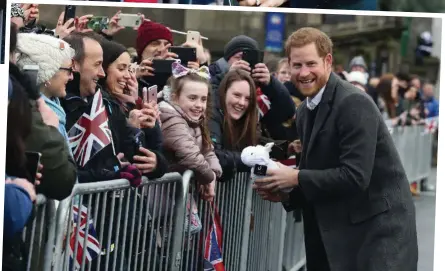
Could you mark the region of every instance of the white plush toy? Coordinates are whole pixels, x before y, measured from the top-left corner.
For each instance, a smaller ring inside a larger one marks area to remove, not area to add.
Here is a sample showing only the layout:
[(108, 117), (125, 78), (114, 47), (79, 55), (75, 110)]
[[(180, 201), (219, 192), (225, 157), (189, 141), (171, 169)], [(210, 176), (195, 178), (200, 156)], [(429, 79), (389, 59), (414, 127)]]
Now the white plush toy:
[[(274, 143), (268, 143), (264, 146), (260, 145), (255, 146), (251, 146), (244, 148), (241, 154), (241, 159), (243, 163), (251, 168), (251, 177), (254, 183), (258, 178), (264, 178), (264, 176), (254, 174), (256, 165), (258, 170), (260, 166), (267, 167), (267, 169), (277, 169), (279, 168), (276, 162), (271, 159), (269, 154), (274, 146)], [(282, 192), (289, 192), (293, 189), (287, 189)], [(266, 172), (263, 172), (265, 176), (265, 174)]]

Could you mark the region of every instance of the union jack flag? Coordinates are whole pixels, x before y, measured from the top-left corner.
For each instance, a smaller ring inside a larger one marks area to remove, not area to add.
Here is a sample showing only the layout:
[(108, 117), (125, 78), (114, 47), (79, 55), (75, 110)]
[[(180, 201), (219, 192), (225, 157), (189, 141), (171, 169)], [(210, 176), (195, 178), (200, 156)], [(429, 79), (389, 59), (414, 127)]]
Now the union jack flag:
[(438, 118), (436, 117), (432, 117), (434, 118), (429, 118), (425, 119), (425, 128), (424, 133), (429, 134), (433, 133), (437, 130), (438, 126)]
[(257, 88), (257, 92), (256, 90), (257, 96), (257, 105), (259, 113), (259, 118), (261, 118), (269, 111), (271, 107), (271, 103), (267, 96), (264, 94), (263, 93), (260, 88)]
[(223, 233), (221, 225), (220, 218), (215, 206), (214, 206), (212, 202), (211, 206), (212, 218), (211, 227), (209, 232), (206, 237), (205, 243), (204, 262), (204, 271), (225, 271), (222, 254), (222, 237)]
[[(92, 219), (87, 219), (87, 208), (81, 204), (80, 211), (78, 205), (73, 205), (73, 223), (74, 225), (70, 240), (70, 263), (71, 267), (70, 270), (72, 270), (74, 252), (76, 248), (76, 244), (77, 242), (76, 258), (74, 262), (75, 269), (80, 269), (82, 263), (83, 253), (83, 249), (85, 241), (86, 230), (88, 226), (88, 233), (86, 241), (86, 252), (85, 259), (86, 263), (91, 261), (98, 256), (101, 251), (100, 243), (99, 243)], [(79, 228), (79, 232), (76, 239), (77, 228)], [(78, 219), (79, 221), (79, 225), (77, 225)], [(78, 217), (80, 212), (80, 218)]]
[(105, 107), (103, 103), (102, 95), (99, 89), (94, 96), (90, 112), (89, 114), (84, 113), (68, 132), (68, 137), (69, 145), (72, 151), (74, 158), (79, 166), (84, 167), (89, 160), (102, 149), (111, 143), (112, 145), (112, 134), (108, 124), (108, 115)]

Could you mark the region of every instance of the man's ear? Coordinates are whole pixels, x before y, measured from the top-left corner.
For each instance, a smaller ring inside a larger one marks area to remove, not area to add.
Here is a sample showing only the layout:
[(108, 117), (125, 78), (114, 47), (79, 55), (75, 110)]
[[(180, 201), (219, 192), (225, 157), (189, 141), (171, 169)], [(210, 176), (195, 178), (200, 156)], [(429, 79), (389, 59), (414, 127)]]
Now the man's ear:
[(72, 62), (73, 71), (75, 72), (79, 72), (80, 70), (80, 63), (77, 61), (73, 59)]
[(333, 58), (332, 54), (328, 53), (325, 58), (326, 63), (328, 67), (332, 67), (333, 62)]

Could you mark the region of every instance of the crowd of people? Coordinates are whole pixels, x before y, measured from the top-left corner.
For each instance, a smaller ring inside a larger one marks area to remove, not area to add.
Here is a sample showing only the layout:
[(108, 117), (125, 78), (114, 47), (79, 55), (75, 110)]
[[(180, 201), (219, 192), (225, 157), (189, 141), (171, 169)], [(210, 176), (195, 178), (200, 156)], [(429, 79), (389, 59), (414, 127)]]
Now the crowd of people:
[[(8, 104), (4, 238), (4, 266), (12, 270), (22, 263), (20, 233), (32, 217), (33, 204), (38, 193), (51, 199), (62, 200), (70, 195), (75, 184), (126, 178), (133, 187), (139, 187), (143, 176), (152, 179), (160, 178), (167, 172), (183, 172), (188, 169), (193, 171), (201, 198), (210, 202), (215, 198), (215, 182), (230, 181), (238, 172), (250, 172), (251, 168), (241, 162), (241, 153), (244, 148), (272, 141), (278, 146), (272, 150), (272, 158), (282, 160), (302, 151), (295, 125), (296, 109), (306, 98), (296, 87), (297, 79), (287, 58), (274, 59), (266, 64), (261, 59), (253, 64), (244, 58), (245, 50), (261, 52), (257, 41), (245, 35), (235, 36), (224, 45), (224, 56), (213, 62), (202, 40), (180, 44), (174, 41), (171, 30), (162, 23), (146, 20), (138, 27), (134, 50), (114, 41), (113, 36), (124, 28), (119, 25), (118, 13), (111, 19), (107, 30), (96, 32), (87, 28), (88, 15), (63, 22), (64, 14), (59, 15), (56, 30), (37, 33), (26, 31), (28, 20), (38, 19), (38, 6), (13, 4), (11, 23)], [(348, 72), (341, 71), (331, 75), (349, 82), (368, 94), (379, 108), (385, 119), (396, 125), (420, 125), (425, 118), (438, 116), (438, 103), (434, 96), (434, 86), (416, 76), (401, 73), (383, 75), (379, 78), (368, 78), (367, 66), (362, 56), (352, 59)], [(196, 48), (196, 57), (186, 63), (177, 60), (183, 57), (168, 50), (173, 46)], [(38, 173), (28, 171), (27, 156), (29, 152), (41, 153)], [(167, 73), (159, 63), (168, 63), (170, 69)], [(149, 95), (154, 86), (158, 87), (155, 98)], [(30, 76), (30, 67), (37, 67), (35, 77)]]

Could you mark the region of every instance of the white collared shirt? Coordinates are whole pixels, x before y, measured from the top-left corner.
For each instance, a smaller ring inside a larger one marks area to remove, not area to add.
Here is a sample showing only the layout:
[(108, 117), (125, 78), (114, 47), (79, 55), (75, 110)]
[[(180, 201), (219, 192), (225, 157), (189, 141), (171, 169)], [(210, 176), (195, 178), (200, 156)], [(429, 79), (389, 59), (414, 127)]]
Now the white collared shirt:
[(309, 110), (314, 110), (318, 105), (321, 101), (326, 85), (316, 94), (317, 95), (313, 98), (307, 98), (307, 106)]

